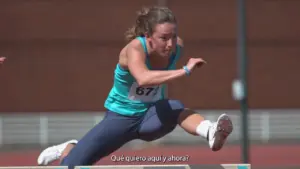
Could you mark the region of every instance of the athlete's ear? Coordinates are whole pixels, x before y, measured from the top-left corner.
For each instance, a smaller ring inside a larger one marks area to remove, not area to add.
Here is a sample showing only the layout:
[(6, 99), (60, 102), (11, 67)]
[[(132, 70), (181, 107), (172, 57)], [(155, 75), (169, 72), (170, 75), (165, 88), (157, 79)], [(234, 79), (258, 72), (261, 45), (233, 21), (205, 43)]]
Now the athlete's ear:
[(146, 38), (150, 38), (150, 36), (148, 32), (145, 32), (144, 35)]
[(149, 43), (149, 44), (152, 48), (152, 38), (148, 32), (147, 32), (145, 33), (144, 34), (144, 35), (147, 39)]

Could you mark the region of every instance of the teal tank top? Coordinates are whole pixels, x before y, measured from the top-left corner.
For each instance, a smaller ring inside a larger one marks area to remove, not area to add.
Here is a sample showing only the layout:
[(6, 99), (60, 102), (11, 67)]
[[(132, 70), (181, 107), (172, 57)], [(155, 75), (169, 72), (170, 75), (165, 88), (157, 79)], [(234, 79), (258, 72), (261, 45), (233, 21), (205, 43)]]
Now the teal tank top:
[[(131, 116), (140, 115), (143, 113), (145, 113), (150, 106), (157, 101), (166, 97), (164, 95), (165, 91), (165, 85), (152, 86), (146, 87), (139, 87), (137, 84), (135, 79), (128, 70), (124, 70), (119, 64), (117, 64), (114, 73), (114, 80), (112, 89), (111, 89), (107, 98), (104, 104), (104, 107), (109, 110), (123, 115)], [(176, 49), (176, 53), (170, 57), (169, 64), (166, 68), (168, 70), (176, 69), (175, 68), (176, 63), (180, 56), (180, 48), (177, 44)], [(141, 43), (147, 56), (146, 60), (146, 64), (149, 69), (151, 69), (148, 58), (149, 58), (147, 49), (146, 44), (145, 37), (137, 37)]]

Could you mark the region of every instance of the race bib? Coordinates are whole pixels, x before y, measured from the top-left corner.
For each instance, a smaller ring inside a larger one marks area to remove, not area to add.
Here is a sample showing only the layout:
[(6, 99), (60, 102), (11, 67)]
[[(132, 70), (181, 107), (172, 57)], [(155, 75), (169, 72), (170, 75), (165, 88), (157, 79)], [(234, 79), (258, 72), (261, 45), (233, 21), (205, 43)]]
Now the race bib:
[(161, 85), (157, 86), (140, 87), (135, 81), (130, 88), (129, 96), (128, 96), (130, 100), (133, 100), (147, 102), (153, 102), (159, 100), (161, 95), (162, 90), (162, 86)]

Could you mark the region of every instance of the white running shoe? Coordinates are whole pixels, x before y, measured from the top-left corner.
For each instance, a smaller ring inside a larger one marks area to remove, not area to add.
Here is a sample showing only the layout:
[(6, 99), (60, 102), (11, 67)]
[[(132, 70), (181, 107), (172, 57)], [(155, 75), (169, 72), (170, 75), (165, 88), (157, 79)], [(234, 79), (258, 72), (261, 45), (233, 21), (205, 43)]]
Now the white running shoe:
[(232, 121), (231, 120), (227, 114), (224, 114), (220, 115), (217, 121), (213, 123), (209, 130), (209, 134), (208, 139), (209, 145), (212, 150), (212, 151), (216, 151), (220, 150), (223, 146), (228, 136), (229, 135), (230, 135), (233, 129)]
[(49, 147), (42, 151), (37, 160), (38, 165), (40, 165), (45, 166), (54, 161), (60, 158), (64, 149), (65, 149), (68, 144), (76, 144), (79, 142), (76, 140), (70, 140), (68, 141), (58, 145), (56, 145)]

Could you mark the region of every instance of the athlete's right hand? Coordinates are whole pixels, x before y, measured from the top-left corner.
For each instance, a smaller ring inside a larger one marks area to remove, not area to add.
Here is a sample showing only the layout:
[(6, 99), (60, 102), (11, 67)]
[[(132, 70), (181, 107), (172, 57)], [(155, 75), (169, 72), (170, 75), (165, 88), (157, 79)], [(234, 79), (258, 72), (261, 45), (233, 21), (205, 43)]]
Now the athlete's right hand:
[(203, 65), (204, 64), (206, 64), (206, 61), (201, 58), (190, 58), (186, 66), (189, 70), (190, 71), (192, 72), (195, 67), (199, 67)]
[(0, 57), (0, 64), (3, 63), (6, 58), (1, 56)]

